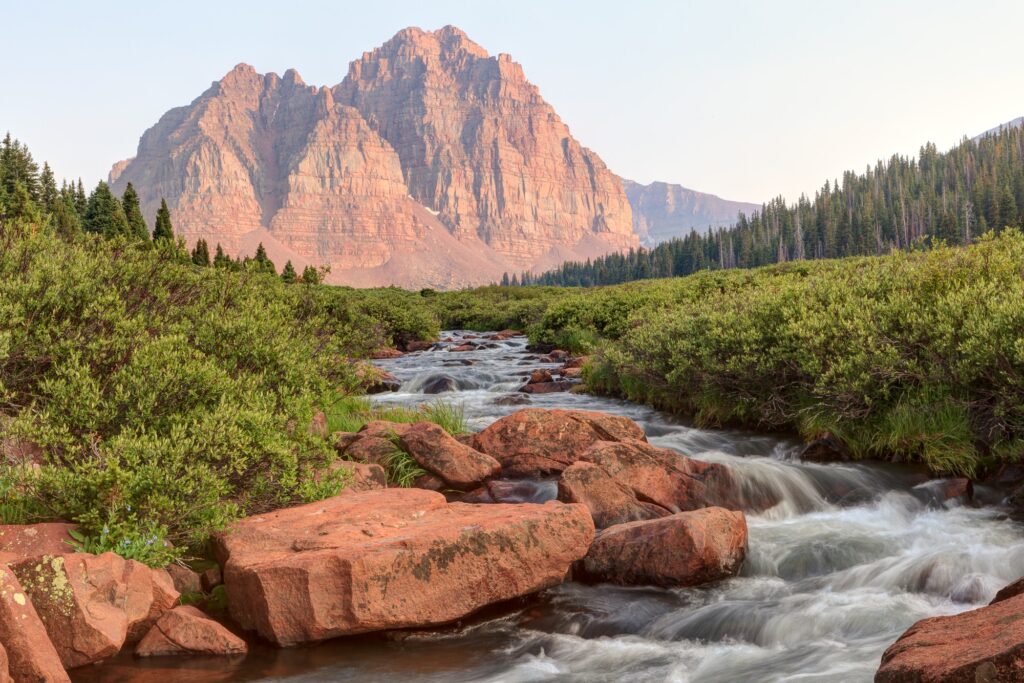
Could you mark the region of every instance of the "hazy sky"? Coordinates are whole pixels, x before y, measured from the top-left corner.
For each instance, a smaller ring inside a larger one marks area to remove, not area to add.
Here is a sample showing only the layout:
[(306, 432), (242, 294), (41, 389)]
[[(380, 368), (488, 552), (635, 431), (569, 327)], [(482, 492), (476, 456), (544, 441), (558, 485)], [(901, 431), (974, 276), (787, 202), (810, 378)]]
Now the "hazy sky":
[(119, 159), (133, 155), (140, 135), (171, 107), (187, 104), (239, 61), (251, 63), (261, 72), (296, 68), (309, 84), (335, 84), (343, 78), (349, 62), (410, 24), (428, 29), (454, 23), (492, 53), (510, 52), (583, 144), (596, 150), (614, 171), (638, 181), (666, 180), (730, 198), (759, 202), (779, 194), (793, 198), (850, 168), (859, 169), (893, 153), (913, 154), (926, 140), (948, 148), (966, 134), (973, 134), (1024, 114), (1022, 29), (1024, 1), (860, 0), (856, 2), (687, 2), (520, 0), (457, 2), (387, 0), (348, 2), (233, 2), (181, 0), (177, 2), (39, 2), (0, 0), (4, 72), (0, 108), (0, 128), (27, 142), (38, 160), (49, 160), (58, 176), (82, 177), (90, 187)]

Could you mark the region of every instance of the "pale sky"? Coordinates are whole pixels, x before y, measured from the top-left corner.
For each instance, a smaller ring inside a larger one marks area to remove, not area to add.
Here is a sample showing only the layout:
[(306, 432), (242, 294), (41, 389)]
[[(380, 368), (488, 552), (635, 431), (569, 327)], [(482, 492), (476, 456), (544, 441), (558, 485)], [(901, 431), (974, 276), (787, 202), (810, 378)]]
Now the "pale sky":
[(732, 199), (759, 202), (780, 194), (792, 198), (815, 190), (827, 179), (895, 153), (913, 154), (928, 140), (944, 148), (1024, 113), (1022, 88), (1024, 0), (862, 0), (855, 2), (765, 1), (627, 2), (539, 0), (467, 1), (361, 0), (357, 2), (231, 2), (182, 0), (178, 2), (37, 2), (0, 0), (4, 72), (0, 103), (0, 128), (27, 142), (38, 160), (49, 160), (58, 176), (79, 177), (91, 188), (117, 160), (133, 155), (140, 135), (168, 109), (188, 103), (239, 62), (248, 62), (262, 72), (296, 68), (307, 83), (334, 85), (344, 77), (348, 63), (408, 25), (431, 29), (455, 23), (491, 53), (509, 52), (582, 143), (598, 152), (613, 171), (639, 181), (665, 180)]

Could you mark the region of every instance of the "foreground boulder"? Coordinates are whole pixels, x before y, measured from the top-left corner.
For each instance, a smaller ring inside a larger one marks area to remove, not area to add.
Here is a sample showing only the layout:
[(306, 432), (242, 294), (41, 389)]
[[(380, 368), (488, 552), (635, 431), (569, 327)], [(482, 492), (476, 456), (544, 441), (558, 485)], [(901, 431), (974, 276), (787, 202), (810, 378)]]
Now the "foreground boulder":
[(1024, 680), (1024, 594), (991, 605), (956, 615), (930, 618), (917, 622), (886, 650), (875, 678), (876, 683), (1010, 683)]
[(451, 436), (437, 424), (422, 422), (411, 425), (399, 439), (401, 448), (408, 453), (425, 469), (435, 474), (451, 487), (464, 490), (478, 485), (485, 480), (500, 474), (501, 466), (497, 460), (466, 445)]
[(572, 563), (585, 555), (595, 532), (589, 513), (583, 506), (559, 504), (489, 505), (448, 504), (440, 493), (416, 489), (387, 489), (343, 496), (242, 520), (215, 540), (216, 551), (224, 567), (230, 614), (239, 625), (283, 646), (378, 630), (436, 625), (456, 620), (489, 604), (532, 593), (562, 582)]
[(602, 528), (633, 521), (653, 519), (671, 514), (661, 507), (639, 501), (634, 493), (629, 487), (613, 478), (599, 466), (588, 462), (575, 462), (563, 472), (558, 483), (558, 500), (569, 503), (580, 503), (587, 507), (597, 528)]
[(647, 501), (665, 510), (666, 514), (715, 506), (740, 509), (738, 489), (731, 471), (727, 466), (687, 458), (673, 450), (655, 447), (644, 441), (627, 440), (619, 442), (597, 442), (580, 456), (580, 460), (595, 464), (616, 481), (631, 490), (639, 500)]
[(138, 645), (135, 652), (136, 656), (145, 657), (177, 655), (239, 655), (247, 653), (248, 649), (246, 642), (193, 606), (179, 606), (167, 612), (157, 621)]
[(66, 523), (40, 523), (27, 525), (0, 525), (0, 563), (12, 562), (39, 557), (46, 555), (54, 556), (74, 553), (75, 550), (70, 532), (77, 529), (77, 525)]
[(16, 575), (7, 567), (0, 563), (0, 642), (5, 650), (7, 662), (5, 670), (16, 683), (29, 682), (61, 683), (71, 681), (66, 673), (60, 657), (49, 637), (44, 625)]
[(586, 575), (595, 580), (625, 585), (694, 586), (736, 575), (742, 565), (747, 549), (747, 526), (742, 512), (712, 507), (653, 520), (632, 522), (611, 527), (599, 533), (583, 563)]
[(500, 463), (505, 474), (530, 476), (562, 471), (578, 459), (590, 446), (599, 441), (645, 440), (643, 430), (635, 423), (627, 418), (599, 412), (563, 410), (525, 409), (498, 420), (475, 436), (476, 449), (495, 457)]
[(58, 557), (46, 557), (14, 563), (12, 567), (42, 620), (65, 668), (72, 668), (96, 662), (117, 654), (124, 644), (138, 641), (164, 613), (173, 607), (180, 596), (165, 570), (153, 570), (140, 563), (124, 559), (113, 553), (98, 555), (77, 553)]
[(1024, 594), (1024, 577), (1023, 577), (1009, 584), (998, 591), (990, 604), (995, 604), (1022, 594)]

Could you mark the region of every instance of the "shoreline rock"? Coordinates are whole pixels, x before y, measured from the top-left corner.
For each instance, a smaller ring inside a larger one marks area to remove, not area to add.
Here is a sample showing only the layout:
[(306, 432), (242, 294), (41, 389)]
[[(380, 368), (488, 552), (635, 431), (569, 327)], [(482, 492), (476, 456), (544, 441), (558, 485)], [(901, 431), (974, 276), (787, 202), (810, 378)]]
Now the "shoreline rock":
[(416, 489), (387, 489), (343, 496), (241, 520), (215, 539), (218, 557), (222, 560), (231, 615), (239, 625), (278, 645), (289, 646), (364, 632), (448, 623), (485, 606), (561, 584), (573, 563), (585, 555), (595, 532), (589, 513), (583, 506), (557, 503), (510, 505), (448, 504), (442, 494)]
[(245, 655), (249, 650), (246, 642), (193, 606), (178, 606), (164, 614), (152, 627), (136, 648), (135, 655), (141, 657), (150, 657), (180, 655), (206, 655), (229, 656)]

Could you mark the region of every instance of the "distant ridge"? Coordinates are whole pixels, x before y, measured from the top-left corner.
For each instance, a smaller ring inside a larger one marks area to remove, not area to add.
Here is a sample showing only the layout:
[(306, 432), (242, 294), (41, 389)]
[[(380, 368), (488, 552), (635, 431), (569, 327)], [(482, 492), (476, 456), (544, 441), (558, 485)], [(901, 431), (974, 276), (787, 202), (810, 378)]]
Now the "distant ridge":
[(671, 239), (684, 236), (694, 230), (704, 234), (711, 228), (732, 225), (741, 211), (748, 215), (761, 209), (761, 205), (723, 199), (715, 195), (695, 191), (677, 184), (657, 182), (644, 185), (623, 178), (623, 184), (633, 212), (633, 229), (644, 246), (652, 246)]
[(976, 142), (980, 138), (1000, 132), (1000, 130), (1008, 128), (1018, 128), (1024, 125), (1024, 116), (1018, 117), (1010, 121), (990, 129), (973, 138)]

